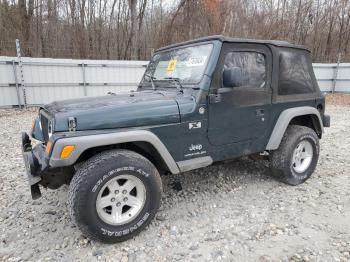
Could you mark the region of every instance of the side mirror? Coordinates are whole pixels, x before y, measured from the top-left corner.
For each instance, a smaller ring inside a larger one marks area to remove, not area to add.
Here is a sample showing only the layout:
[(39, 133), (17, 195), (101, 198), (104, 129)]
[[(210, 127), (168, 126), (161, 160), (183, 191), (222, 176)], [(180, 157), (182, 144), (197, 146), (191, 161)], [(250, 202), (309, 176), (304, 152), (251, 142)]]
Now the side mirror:
[(223, 86), (226, 87), (232, 88), (241, 86), (242, 84), (242, 71), (240, 67), (232, 67), (228, 68), (225, 68), (223, 72)]

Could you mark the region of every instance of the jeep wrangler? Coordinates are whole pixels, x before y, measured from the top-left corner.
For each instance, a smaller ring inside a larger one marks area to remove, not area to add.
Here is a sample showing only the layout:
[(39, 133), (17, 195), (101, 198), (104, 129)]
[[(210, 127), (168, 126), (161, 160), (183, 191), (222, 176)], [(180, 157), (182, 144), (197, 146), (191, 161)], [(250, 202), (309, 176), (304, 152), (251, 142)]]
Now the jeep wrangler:
[(262, 154), (269, 157), (272, 174), (280, 180), (291, 185), (298, 185), (309, 179), (317, 164), (320, 149), (319, 140), (322, 136), (324, 127), (330, 127), (330, 117), (325, 114), (325, 99), (320, 91), (314, 75), (309, 49), (281, 41), (270, 41), (237, 39), (220, 36), (211, 36), (168, 46), (157, 50), (148, 65), (136, 92), (68, 100), (55, 102), (42, 106), (32, 128), (31, 135), (22, 132), (22, 142), (24, 161), (33, 199), (41, 196), (40, 187), (56, 189), (65, 184), (69, 184), (68, 205), (71, 216), (83, 234), (92, 239), (108, 243), (119, 242), (133, 237), (149, 224), (159, 208), (162, 191), (161, 174), (175, 174), (205, 167), (217, 162), (249, 155)]

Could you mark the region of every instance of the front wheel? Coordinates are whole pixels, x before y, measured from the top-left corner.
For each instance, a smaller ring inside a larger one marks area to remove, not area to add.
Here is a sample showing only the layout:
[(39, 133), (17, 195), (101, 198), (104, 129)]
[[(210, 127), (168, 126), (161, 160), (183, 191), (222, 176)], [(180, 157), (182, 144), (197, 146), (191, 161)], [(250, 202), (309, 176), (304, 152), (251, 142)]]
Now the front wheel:
[(71, 181), (68, 200), (68, 204), (71, 216), (83, 234), (92, 239), (107, 243), (111, 243), (123, 241), (132, 237), (148, 225), (155, 215), (159, 207), (160, 203), (162, 188), (162, 184), (158, 171), (150, 161), (144, 157), (134, 152), (126, 150), (113, 150), (98, 154), (90, 159), (81, 166)]
[(306, 181), (313, 173), (317, 164), (319, 156), (319, 140), (314, 130), (305, 126), (291, 125), (287, 129), (285, 133), (278, 149), (274, 151), (270, 152), (270, 165), (273, 175), (283, 182), (292, 185), (297, 185)]

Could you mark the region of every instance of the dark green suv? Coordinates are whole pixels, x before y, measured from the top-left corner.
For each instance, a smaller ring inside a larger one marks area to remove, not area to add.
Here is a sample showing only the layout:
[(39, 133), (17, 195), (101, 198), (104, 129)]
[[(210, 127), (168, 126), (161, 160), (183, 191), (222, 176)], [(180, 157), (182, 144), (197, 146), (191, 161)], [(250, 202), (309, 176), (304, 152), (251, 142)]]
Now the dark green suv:
[(323, 127), (330, 126), (330, 118), (324, 114), (325, 100), (318, 87), (312, 68), (310, 53), (306, 48), (279, 41), (269, 41), (236, 39), (219, 36), (212, 36), (164, 47), (156, 51), (146, 70), (136, 92), (53, 102), (40, 108), (39, 115), (35, 121), (31, 136), (36, 142), (36, 146), (32, 146), (32, 141), (25, 132), (22, 136), (24, 158), (33, 198), (41, 197), (40, 186), (55, 189), (64, 184), (70, 184), (68, 201), (71, 216), (84, 234), (93, 239), (110, 243), (126, 240), (141, 231), (153, 218), (159, 208), (162, 190), (161, 174), (174, 174), (208, 166), (215, 162), (247, 155), (262, 154), (269, 157), (271, 165), (271, 173), (283, 182), (293, 185), (301, 184), (310, 177), (316, 167), (319, 155), (319, 141), (323, 133)]

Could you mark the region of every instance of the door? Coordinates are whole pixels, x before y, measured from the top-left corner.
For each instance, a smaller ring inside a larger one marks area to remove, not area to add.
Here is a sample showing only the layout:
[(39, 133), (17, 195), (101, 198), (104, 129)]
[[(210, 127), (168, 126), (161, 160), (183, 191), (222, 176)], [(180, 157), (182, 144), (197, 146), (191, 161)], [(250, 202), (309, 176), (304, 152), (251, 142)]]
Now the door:
[[(237, 143), (244, 143), (264, 137), (267, 131), (271, 101), (271, 53), (269, 47), (262, 45), (253, 45), (251, 46), (231, 43), (224, 45), (216, 72), (216, 75), (213, 80), (209, 97), (209, 115), (208, 138), (211, 144), (216, 145), (221, 145)], [(226, 87), (227, 83), (223, 79), (224, 69), (239, 69), (240, 73), (240, 80), (231, 87)]]

